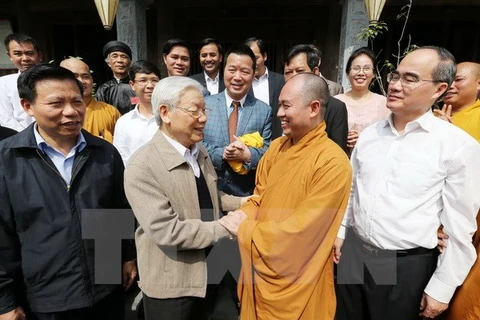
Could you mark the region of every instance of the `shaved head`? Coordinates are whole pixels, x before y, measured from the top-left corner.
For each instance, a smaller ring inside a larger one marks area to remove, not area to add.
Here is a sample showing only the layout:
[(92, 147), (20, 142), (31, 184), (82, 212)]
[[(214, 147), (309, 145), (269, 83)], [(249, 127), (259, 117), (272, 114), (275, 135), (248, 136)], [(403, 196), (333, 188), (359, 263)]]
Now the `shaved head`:
[(452, 84), (443, 100), (447, 104), (452, 105), (452, 110), (454, 113), (473, 104), (477, 100), (480, 89), (480, 64), (473, 62), (462, 62), (457, 65), (457, 71), (454, 82)]
[(84, 98), (87, 105), (92, 98), (93, 79), (91, 75), (90, 69), (88, 65), (80, 59), (76, 58), (69, 58), (64, 60), (60, 63), (60, 67), (70, 70), (74, 74), (78, 81), (80, 81), (83, 87), (84, 91)]

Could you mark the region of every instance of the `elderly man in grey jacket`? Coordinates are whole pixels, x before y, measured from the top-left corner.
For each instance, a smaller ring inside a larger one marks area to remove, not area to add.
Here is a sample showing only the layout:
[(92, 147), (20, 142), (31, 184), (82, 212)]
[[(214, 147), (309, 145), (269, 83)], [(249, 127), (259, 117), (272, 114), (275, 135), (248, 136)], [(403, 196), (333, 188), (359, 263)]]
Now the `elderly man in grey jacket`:
[[(154, 89), (152, 100), (154, 115), (160, 129), (151, 140), (136, 152), (131, 158), (125, 172), (125, 185), (127, 197), (139, 222), (135, 237), (137, 246), (140, 287), (144, 295), (145, 319), (171, 319), (206, 319), (207, 273), (206, 257), (212, 246), (221, 240), (231, 238), (231, 228), (237, 226), (241, 220), (232, 213), (219, 219), (222, 211), (233, 210), (241, 205), (242, 199), (217, 192), (217, 176), (207, 152), (201, 145), (207, 114), (202, 93), (203, 87), (196, 81), (185, 77), (173, 76), (161, 80)], [(229, 232), (223, 225), (228, 226)]]

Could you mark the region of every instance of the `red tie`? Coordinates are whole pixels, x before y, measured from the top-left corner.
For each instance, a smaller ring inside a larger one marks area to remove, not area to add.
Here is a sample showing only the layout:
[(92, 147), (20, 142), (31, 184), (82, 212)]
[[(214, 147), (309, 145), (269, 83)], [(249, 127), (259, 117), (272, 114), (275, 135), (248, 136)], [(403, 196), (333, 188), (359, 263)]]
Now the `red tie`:
[(236, 101), (233, 101), (231, 107), (233, 107), (233, 111), (231, 113), (229, 117), (228, 123), (229, 131), (230, 142), (233, 142), (234, 140), (233, 136), (236, 134), (237, 125), (238, 119), (238, 107), (240, 106), (240, 102)]

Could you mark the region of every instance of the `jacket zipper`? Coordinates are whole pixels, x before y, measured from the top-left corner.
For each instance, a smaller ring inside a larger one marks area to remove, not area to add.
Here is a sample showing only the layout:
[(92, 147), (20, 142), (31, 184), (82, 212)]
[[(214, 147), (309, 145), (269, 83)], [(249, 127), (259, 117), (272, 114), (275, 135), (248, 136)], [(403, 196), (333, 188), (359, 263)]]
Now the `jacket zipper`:
[(60, 177), (62, 181), (65, 185), (67, 190), (67, 194), (70, 190), (70, 184), (67, 184), (64, 179), (62, 175), (60, 174), (56, 168), (52, 167), (50, 163), (48, 163), (42, 155), (39, 150), (40, 149), (36, 149), (37, 153), (40, 157), (47, 165), (49, 167)]

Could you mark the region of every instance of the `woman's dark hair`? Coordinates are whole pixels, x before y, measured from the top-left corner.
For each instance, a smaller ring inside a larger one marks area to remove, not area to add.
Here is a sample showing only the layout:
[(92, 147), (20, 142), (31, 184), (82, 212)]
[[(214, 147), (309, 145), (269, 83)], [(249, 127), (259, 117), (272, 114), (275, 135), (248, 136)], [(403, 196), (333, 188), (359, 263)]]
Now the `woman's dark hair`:
[(353, 52), (347, 61), (345, 73), (348, 75), (350, 71), (353, 60), (360, 56), (361, 55), (366, 55), (372, 62), (373, 69), (375, 70), (376, 62), (376, 56), (374, 52), (370, 49), (366, 47), (361, 47)]

